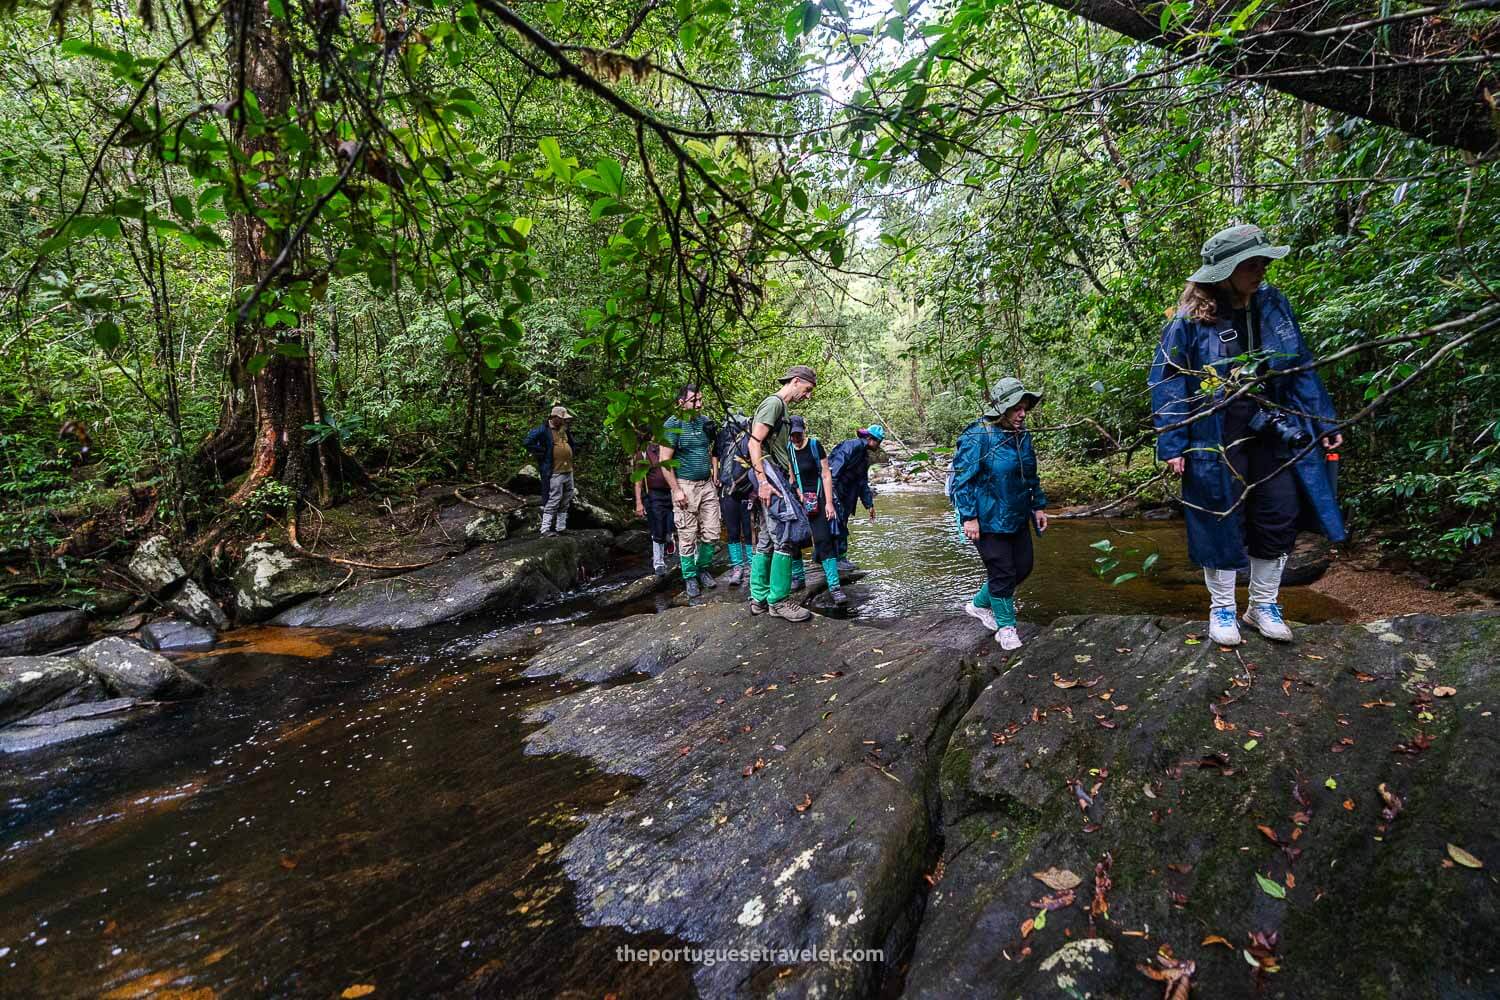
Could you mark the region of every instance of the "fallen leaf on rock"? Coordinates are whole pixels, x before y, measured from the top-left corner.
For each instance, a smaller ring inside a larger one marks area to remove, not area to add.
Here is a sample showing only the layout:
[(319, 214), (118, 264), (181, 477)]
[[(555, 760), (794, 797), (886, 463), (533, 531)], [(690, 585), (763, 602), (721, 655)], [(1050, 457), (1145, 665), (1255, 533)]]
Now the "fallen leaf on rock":
[(1238, 728), (1235, 724), (1227, 721), (1215, 713), (1213, 721), (1215, 729), (1219, 731), (1233, 731)]
[(1030, 935), (1035, 925), (1035, 918), (1029, 918), (1021, 924), (1021, 935), (1023, 939)]
[(1272, 897), (1278, 899), (1285, 899), (1286, 895), (1286, 889), (1280, 884), (1257, 872), (1256, 877), (1258, 883), (1263, 892)]
[(1380, 783), (1377, 789), (1386, 807), (1381, 812), (1383, 822), (1377, 826), (1378, 832), (1384, 833), (1388, 826), (1397, 816), (1404, 807), (1404, 800), (1397, 794), (1391, 791), (1385, 783)]
[(1279, 846), (1283, 842), (1273, 829), (1266, 825), (1257, 825), (1257, 829), (1268, 839)]
[(779, 752), (785, 752), (787, 748), (783, 745), (778, 743), (771, 745), (773, 749)]
[(1085, 654), (1077, 654), (1073, 657), (1076, 663), (1083, 664), (1091, 662), (1091, 655)]
[(1193, 645), (1200, 644), (1201, 640), (1194, 638), (1189, 638), (1185, 639), (1185, 645)]
[(1447, 843), (1446, 849), (1449, 856), (1457, 863), (1473, 869), (1479, 869), (1484, 867), (1483, 862), (1467, 851), (1451, 843)]
[(1086, 834), (1090, 834), (1096, 832), (1102, 828), (1100, 824), (1091, 822), (1085, 824), (1081, 830)]
[(1296, 880), (1294, 874), (1289, 871), (1286, 876), (1285, 881), (1286, 886), (1289, 890), (1295, 888), (1296, 884)]
[(1054, 686), (1063, 689), (1070, 689), (1079, 685), (1079, 680), (1075, 679), (1067, 679), (1061, 678), (1059, 674), (1054, 673), (1052, 682)]
[(279, 860), (279, 863), (282, 868), (289, 871), (293, 870), (297, 867), (297, 863), (293, 860), (283, 855)]
[(1355, 801), (1347, 797), (1342, 804), (1344, 809), (1347, 811), (1354, 811), (1356, 807)]
[(355, 1000), (373, 993), (377, 990), (374, 985), (366, 984), (356, 984), (348, 987), (340, 994), (342, 1000)]
[(1312, 660), (1319, 661), (1325, 659), (1323, 656), (1312, 654), (1306, 654), (1306, 658)]
[(1258, 745), (1258, 740), (1254, 739), (1250, 739), (1243, 744), (1243, 749), (1247, 750), (1247, 751), (1255, 749)]
[(1233, 945), (1225, 938), (1216, 934), (1206, 936), (1200, 943), (1202, 947), (1217, 944), (1233, 949)]
[(1377, 678), (1373, 675), (1360, 671), (1354, 671), (1354, 675), (1360, 683), (1369, 683), (1375, 681)]
[(1122, 654), (1127, 654), (1131, 652), (1133, 648), (1127, 647), (1116, 647), (1115, 652)]
[(1394, 707), (1395, 702), (1382, 699), (1375, 699), (1377, 700), (1362, 703), (1362, 707), (1366, 709), (1380, 707)]
[(1431, 737), (1419, 730), (1410, 741), (1396, 744), (1393, 748), (1393, 752), (1417, 755), (1429, 748), (1432, 742)]
[(1191, 872), (1193, 867), (1191, 864), (1181, 863), (1169, 863), (1165, 866), (1170, 870), (1182, 874), (1186, 874)]
[(805, 812), (812, 804), (812, 796), (805, 792), (804, 799), (801, 803), (796, 804), (794, 808), (799, 812)]
[(940, 859), (932, 873), (928, 873), (923, 876), (930, 886), (935, 886), (943, 879), (945, 872), (945, 862)]
[(1186, 894), (1168, 888), (1167, 893), (1173, 905), (1179, 908), (1186, 908), (1188, 901)]
[(1117, 728), (1117, 724), (1113, 721), (1103, 716), (1096, 716), (1097, 723), (1100, 727), (1108, 729), (1113, 729)]
[(1433, 688), (1432, 693), (1435, 697), (1450, 697), (1456, 694), (1456, 688), (1449, 686), (1439, 686)]
[(1048, 887), (1056, 891), (1071, 890), (1081, 884), (1082, 878), (1070, 870), (1057, 868), (1053, 866), (1038, 872), (1034, 872), (1033, 876)]
[(1163, 944), (1154, 958), (1156, 965), (1137, 964), (1138, 971), (1155, 981), (1164, 983), (1164, 1000), (1187, 1000), (1191, 990), (1191, 979), (1197, 969), (1194, 962), (1175, 958), (1169, 945)]
[(1324, 783), (1326, 788), (1330, 790), (1336, 790), (1338, 786), (1337, 782), (1334, 778), (1330, 777)]
[(1348, 737), (1344, 737), (1330, 747), (1330, 752), (1335, 753), (1342, 753), (1350, 747), (1355, 745), (1355, 740)]
[(689, 744), (683, 745), (678, 748), (678, 755), (686, 755), (693, 749), (692, 745)]

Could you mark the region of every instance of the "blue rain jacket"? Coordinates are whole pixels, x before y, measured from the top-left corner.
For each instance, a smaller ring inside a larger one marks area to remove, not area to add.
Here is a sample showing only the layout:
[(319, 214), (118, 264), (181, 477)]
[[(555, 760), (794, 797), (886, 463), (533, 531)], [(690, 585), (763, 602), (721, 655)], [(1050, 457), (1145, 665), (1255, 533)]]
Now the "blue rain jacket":
[(830, 453), (829, 462), (836, 504), (842, 516), (848, 517), (853, 511), (856, 500), (861, 501), (867, 510), (873, 508), (874, 496), (868, 478), (870, 464), (867, 444), (863, 439), (856, 437), (842, 442)]
[(1028, 528), (1033, 521), (1033, 512), (1047, 507), (1047, 499), (1038, 480), (1036, 457), (1030, 432), (1006, 430), (994, 422), (981, 419), (970, 424), (961, 434), (955, 452), (950, 492), (959, 523), (977, 518), (981, 533), (1011, 533)]
[[(1157, 455), (1162, 461), (1182, 455), (1187, 460), (1182, 487), (1190, 557), (1199, 567), (1237, 570), (1249, 566), (1244, 542), (1243, 505), (1221, 515), (1236, 499), (1231, 470), (1223, 455), (1223, 409), (1182, 426), (1172, 427), (1224, 398), (1222, 383), (1202, 384), (1210, 370), (1223, 378), (1237, 356), (1222, 337), (1233, 336), (1232, 321), (1223, 318), (1205, 325), (1180, 312), (1164, 329), (1150, 375), (1153, 421), (1158, 430)], [(1281, 412), (1313, 436), (1314, 442), (1293, 465), (1301, 502), (1300, 528), (1319, 531), (1337, 543), (1347, 536), (1320, 439), (1337, 424), (1331, 400), (1315, 369), (1264, 381), (1255, 393), (1285, 409)], [(1287, 297), (1272, 285), (1262, 285), (1249, 304), (1258, 320), (1259, 352), (1275, 372), (1299, 367), (1313, 361)]]

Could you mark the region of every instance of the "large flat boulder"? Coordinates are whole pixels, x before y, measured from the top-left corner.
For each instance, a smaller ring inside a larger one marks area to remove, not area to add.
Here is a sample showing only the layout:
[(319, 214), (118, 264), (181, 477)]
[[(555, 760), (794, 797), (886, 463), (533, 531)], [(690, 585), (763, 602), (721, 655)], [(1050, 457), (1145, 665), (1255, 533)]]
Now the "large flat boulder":
[(163, 590), (185, 577), (187, 573), (165, 536), (156, 535), (147, 539), (140, 544), (127, 562), (127, 567), (133, 576), (149, 590), (155, 592)]
[[(931, 861), (939, 761), (949, 733), (988, 674), (974, 655), (996, 647), (976, 625), (968, 651), (926, 643), (922, 623), (900, 636), (825, 617), (799, 624), (748, 614), (743, 604), (708, 604), (620, 622), (614, 631), (571, 636), (533, 665), (559, 677), (610, 677), (645, 670), (651, 679), (584, 691), (538, 707), (532, 718), (547, 724), (528, 738), (528, 752), (581, 754), (608, 771), (637, 776), (641, 787), (592, 818), (560, 855), (575, 883), (584, 923), (661, 931), (707, 948), (886, 949), (889, 956), (910, 938), (917, 886)], [(693, 977), (702, 996), (800, 995), (834, 997), (870, 996), (883, 971), (879, 962), (768, 959), (698, 966)]]
[(106, 692), (99, 678), (85, 666), (73, 659), (47, 656), (0, 657), (0, 725), (39, 712), (103, 698)]
[(81, 640), (87, 632), (87, 617), (83, 612), (75, 610), (63, 610), (34, 615), (0, 626), (0, 656), (14, 656), (38, 653)]
[(1137, 617), (1066, 618), (1027, 645), (1013, 665), (983, 692), (957, 728), (942, 765), (945, 874), (931, 893), (906, 982), (911, 997), (1161, 997), (1163, 986), (1140, 972), (1163, 947), (1194, 966), (1193, 994), (1218, 998), (1474, 997), (1500, 995), (1493, 943), (1500, 931), (1500, 897), (1491, 871), (1500, 863), (1500, 838), (1489, 807), (1500, 781), (1500, 663), (1500, 615), (1475, 615), (1298, 628), (1295, 645), (1276, 646), (1255, 637), (1237, 651), (1210, 645), (1194, 626)]
[(0, 753), (22, 753), (87, 737), (101, 735), (119, 728), (145, 710), (135, 698), (117, 698), (72, 705), (67, 707), (37, 713), (0, 728)]
[(607, 558), (612, 537), (605, 531), (576, 531), (556, 537), (517, 539), (494, 545), (481, 545), (463, 554), (399, 576), (369, 582), (299, 604), (274, 618), (276, 624), (293, 626), (340, 627), (383, 631), (395, 631), (431, 625), (495, 607), (523, 607), (555, 599), (584, 575), (599, 569)]

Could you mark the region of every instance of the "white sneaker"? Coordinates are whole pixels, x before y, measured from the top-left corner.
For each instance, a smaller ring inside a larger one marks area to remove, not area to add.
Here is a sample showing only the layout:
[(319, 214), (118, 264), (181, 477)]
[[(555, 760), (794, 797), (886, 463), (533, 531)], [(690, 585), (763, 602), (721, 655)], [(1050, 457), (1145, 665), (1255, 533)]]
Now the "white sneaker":
[(1235, 619), (1235, 608), (1231, 606), (1212, 607), (1209, 620), (1209, 637), (1212, 642), (1225, 646), (1237, 646), (1243, 641)]
[(1252, 604), (1243, 617), (1246, 624), (1253, 627), (1268, 639), (1279, 642), (1290, 642), (1294, 639), (1292, 632), (1283, 619), (1278, 603)]
[(992, 632), (996, 631), (998, 627), (991, 609), (977, 606), (970, 601), (965, 601), (964, 606), (965, 613), (977, 619), (984, 625), (986, 629)]
[(1003, 650), (1012, 651), (1022, 647), (1022, 642), (1015, 626), (1007, 626), (998, 629), (995, 634), (995, 639), (1000, 645)]

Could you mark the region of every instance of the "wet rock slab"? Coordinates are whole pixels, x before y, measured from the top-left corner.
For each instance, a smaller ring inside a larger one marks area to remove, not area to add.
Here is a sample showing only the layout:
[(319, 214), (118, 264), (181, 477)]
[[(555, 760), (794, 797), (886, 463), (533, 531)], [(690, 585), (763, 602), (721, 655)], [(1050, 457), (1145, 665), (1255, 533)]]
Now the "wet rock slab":
[[(1254, 637), (1236, 653), (1205, 642), (1200, 625), (1174, 625), (1140, 617), (1066, 618), (1028, 645), (1018, 661), (984, 691), (956, 730), (942, 766), (945, 873), (930, 897), (905, 987), (911, 997), (1161, 997), (1163, 988), (1136, 970), (1164, 945), (1196, 965), (1193, 996), (1297, 998), (1483, 996), (1500, 994), (1493, 942), (1500, 931), (1500, 899), (1493, 876), (1500, 848), (1491, 806), (1500, 775), (1500, 615), (1414, 616), (1367, 625), (1299, 627), (1295, 646), (1274, 646)], [(1055, 867), (1078, 877), (1070, 900), (1032, 875)], [(1448, 843), (1478, 856), (1485, 869), (1456, 864)], [(1039, 930), (1033, 922), (1047, 896), (1055, 906)], [(1111, 883), (1095, 905), (1101, 862)]]
[(294, 626), (339, 627), (384, 631), (395, 631), (431, 625), (485, 609), (502, 606), (521, 607), (554, 599), (576, 582), (586, 570), (596, 570), (604, 564), (613, 537), (606, 531), (574, 531), (558, 537), (518, 539), (478, 546), (465, 553), (396, 577), (371, 581), (297, 605), (273, 619), (275, 624)]
[[(606, 769), (642, 778), (641, 789), (599, 813), (561, 853), (565, 869), (577, 885), (585, 923), (658, 930), (712, 948), (896, 948), (911, 932), (917, 889), (930, 858), (938, 765), (948, 734), (988, 674), (969, 651), (924, 642), (917, 627), (906, 637), (817, 616), (802, 625), (748, 614), (743, 604), (713, 604), (621, 621), (612, 632), (570, 636), (532, 665), (554, 675), (608, 677), (643, 670), (651, 679), (582, 692), (536, 708), (532, 719), (548, 723), (527, 741), (530, 753), (579, 753)], [(694, 978), (703, 996), (779, 995), (868, 996), (882, 973), (878, 963), (761, 963), (699, 965)], [(972, 646), (987, 653), (994, 643), (976, 626)]]
[(87, 617), (82, 611), (66, 610), (34, 615), (0, 626), (0, 657), (38, 653), (82, 639), (87, 632)]

